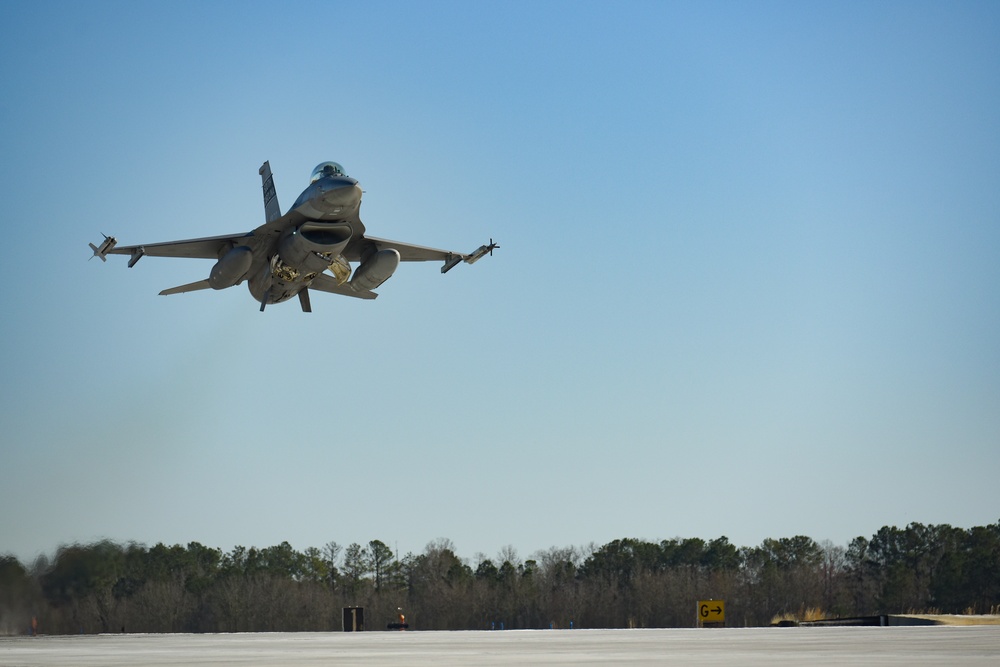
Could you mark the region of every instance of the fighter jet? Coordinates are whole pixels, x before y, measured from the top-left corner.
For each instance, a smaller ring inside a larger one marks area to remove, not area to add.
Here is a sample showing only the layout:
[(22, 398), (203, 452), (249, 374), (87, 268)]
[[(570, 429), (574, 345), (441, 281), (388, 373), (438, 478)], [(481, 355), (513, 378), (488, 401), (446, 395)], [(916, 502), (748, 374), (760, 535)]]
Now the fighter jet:
[[(357, 180), (348, 176), (337, 162), (323, 162), (313, 170), (309, 184), (286, 213), (281, 215), (269, 162), (264, 162), (259, 171), (262, 181), (265, 223), (250, 232), (186, 240), (119, 247), (115, 238), (106, 236), (100, 245), (89, 244), (94, 256), (105, 262), (108, 254), (131, 255), (127, 267), (132, 268), (143, 256), (202, 258), (216, 260), (207, 278), (161, 291), (161, 296), (206, 289), (222, 290), (244, 282), (263, 313), (266, 305), (285, 301), (297, 295), (303, 312), (311, 312), (310, 289), (364, 299), (375, 299), (378, 295), (372, 291), (392, 276), (401, 261), (443, 261), (441, 272), (445, 273), (462, 261), (471, 265), (500, 246), (492, 241), (468, 254), (431, 248), (367, 236), (359, 215), (362, 193)], [(351, 262), (358, 263), (352, 275)]]

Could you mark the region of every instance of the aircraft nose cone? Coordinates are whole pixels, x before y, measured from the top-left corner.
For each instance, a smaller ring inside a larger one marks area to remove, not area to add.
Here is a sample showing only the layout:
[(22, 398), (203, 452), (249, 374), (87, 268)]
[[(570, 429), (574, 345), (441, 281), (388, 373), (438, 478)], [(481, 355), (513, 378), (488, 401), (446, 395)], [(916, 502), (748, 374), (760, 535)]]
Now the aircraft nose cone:
[(350, 199), (361, 193), (361, 188), (358, 187), (358, 182), (351, 178), (339, 178), (337, 179), (332, 179), (329, 187), (323, 194), (323, 198), (330, 201), (345, 199)]
[(360, 202), (361, 196), (361, 190), (356, 180), (349, 178), (335, 178), (328, 181), (321, 197), (326, 206), (337, 207), (352, 208), (357, 206)]

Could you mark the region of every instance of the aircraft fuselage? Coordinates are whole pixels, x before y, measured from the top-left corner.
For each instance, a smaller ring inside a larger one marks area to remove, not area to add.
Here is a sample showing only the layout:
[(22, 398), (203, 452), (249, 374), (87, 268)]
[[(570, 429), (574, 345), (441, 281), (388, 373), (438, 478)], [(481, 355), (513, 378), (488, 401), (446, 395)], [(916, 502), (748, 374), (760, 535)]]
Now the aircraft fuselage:
[(327, 269), (343, 284), (350, 277), (350, 265), (341, 254), (351, 241), (362, 236), (364, 231), (359, 215), (362, 192), (357, 180), (345, 175), (331, 175), (316, 179), (301, 193), (286, 216), (295, 219), (297, 224), (284, 232), (262, 256), (267, 261), (255, 262), (249, 273), (248, 287), (254, 298), (262, 304), (278, 303), (290, 299), (309, 286), (318, 274)]

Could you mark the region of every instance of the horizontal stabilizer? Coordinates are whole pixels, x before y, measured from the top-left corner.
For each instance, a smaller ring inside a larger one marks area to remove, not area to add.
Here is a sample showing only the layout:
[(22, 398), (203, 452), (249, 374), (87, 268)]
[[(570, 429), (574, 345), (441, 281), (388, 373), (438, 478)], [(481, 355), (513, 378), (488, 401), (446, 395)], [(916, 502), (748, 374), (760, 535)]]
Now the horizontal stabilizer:
[(310, 289), (317, 290), (329, 293), (369, 300), (377, 298), (377, 293), (369, 290), (356, 290), (347, 284), (338, 284), (337, 280), (325, 273), (320, 273), (312, 282), (309, 286)]
[(204, 279), (199, 281), (163, 290), (158, 294), (163, 295), (170, 295), (200, 290), (209, 289), (210, 285), (208, 279)]

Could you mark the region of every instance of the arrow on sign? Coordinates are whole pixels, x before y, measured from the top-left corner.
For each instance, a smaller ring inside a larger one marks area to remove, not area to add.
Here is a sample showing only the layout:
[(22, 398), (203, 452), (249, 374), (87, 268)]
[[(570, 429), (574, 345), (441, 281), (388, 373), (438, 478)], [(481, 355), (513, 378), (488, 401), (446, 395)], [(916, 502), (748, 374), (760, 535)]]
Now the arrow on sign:
[(710, 609), (708, 604), (702, 604), (699, 609), (700, 617), (707, 618), (711, 613), (717, 615), (721, 615), (723, 612), (721, 605), (717, 605), (714, 609)]

